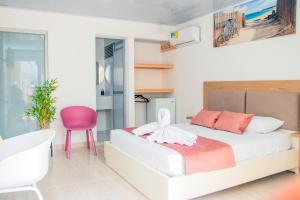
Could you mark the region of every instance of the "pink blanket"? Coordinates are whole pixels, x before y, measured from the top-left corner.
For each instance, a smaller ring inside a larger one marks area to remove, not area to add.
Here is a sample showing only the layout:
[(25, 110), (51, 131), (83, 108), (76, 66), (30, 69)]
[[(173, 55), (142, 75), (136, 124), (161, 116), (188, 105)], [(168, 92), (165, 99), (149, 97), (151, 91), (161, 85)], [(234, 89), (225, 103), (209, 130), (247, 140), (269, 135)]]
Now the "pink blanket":
[[(184, 160), (185, 164), (185, 174), (190, 174), (202, 172), (206, 172), (216, 170), (218, 170), (235, 166), (235, 161), (233, 152), (231, 146), (225, 143), (218, 141), (199, 136), (198, 136), (196, 144), (190, 147), (184, 145), (172, 144), (159, 144), (172, 149), (180, 153)], [(126, 128), (122, 130), (132, 133), (133, 128)], [(148, 136), (142, 136), (142, 138), (146, 138)]]

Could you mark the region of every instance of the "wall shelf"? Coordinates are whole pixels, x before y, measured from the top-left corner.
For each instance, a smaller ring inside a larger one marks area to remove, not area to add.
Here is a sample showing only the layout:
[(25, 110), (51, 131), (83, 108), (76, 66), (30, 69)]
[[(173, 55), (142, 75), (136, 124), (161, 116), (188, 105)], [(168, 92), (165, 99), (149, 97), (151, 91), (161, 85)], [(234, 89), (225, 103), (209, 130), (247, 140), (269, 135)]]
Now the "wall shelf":
[(139, 94), (144, 93), (149, 93), (147, 94), (154, 93), (174, 93), (175, 89), (173, 88), (137, 88), (139, 89), (135, 89), (135, 93)]
[(171, 69), (173, 68), (173, 64), (147, 64), (137, 63), (136, 65), (135, 63), (135, 68), (138, 69)]

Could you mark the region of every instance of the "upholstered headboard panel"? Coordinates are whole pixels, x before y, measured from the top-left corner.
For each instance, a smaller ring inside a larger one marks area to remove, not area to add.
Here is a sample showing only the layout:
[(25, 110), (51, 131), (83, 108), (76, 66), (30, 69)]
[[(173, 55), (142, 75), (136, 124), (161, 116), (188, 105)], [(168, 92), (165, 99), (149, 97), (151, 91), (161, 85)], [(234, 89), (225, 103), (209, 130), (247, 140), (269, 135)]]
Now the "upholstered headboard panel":
[(299, 130), (300, 118), (300, 108), (299, 104), (300, 96), (298, 92), (289, 92), (257, 91), (247, 91), (246, 98), (246, 113), (250, 113), (261, 116), (269, 116), (277, 118), (281, 120), (285, 121), (283, 128), (290, 130)]
[(218, 111), (222, 111), (226, 110), (236, 112), (245, 112), (245, 94), (246, 94), (244, 90), (221, 90), (217, 89), (215, 90), (210, 90), (208, 93), (208, 102), (207, 109), (212, 110)]

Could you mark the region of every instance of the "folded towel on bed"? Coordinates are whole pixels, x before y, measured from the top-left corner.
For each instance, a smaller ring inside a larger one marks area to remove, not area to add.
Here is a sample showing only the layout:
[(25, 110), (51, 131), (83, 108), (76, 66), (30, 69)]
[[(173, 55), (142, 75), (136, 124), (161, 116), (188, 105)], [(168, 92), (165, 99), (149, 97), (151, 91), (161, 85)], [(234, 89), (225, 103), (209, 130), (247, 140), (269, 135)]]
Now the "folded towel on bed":
[(131, 132), (137, 136), (142, 136), (146, 134), (151, 134), (147, 138), (149, 141), (154, 142), (160, 143), (177, 144), (191, 146), (196, 143), (197, 137), (197, 136), (193, 134), (181, 129), (176, 127), (170, 126), (170, 111), (167, 109), (160, 109), (158, 113), (158, 122), (154, 122), (144, 125), (133, 130)]
[(133, 134), (137, 136), (143, 136), (143, 135), (152, 133), (157, 130), (158, 130), (158, 126), (159, 127), (157, 122), (153, 122), (148, 124), (147, 124), (139, 127), (133, 130), (132, 131)]
[(138, 136), (141, 136), (146, 134), (150, 134), (159, 129), (170, 125), (170, 111), (167, 109), (160, 109), (158, 112), (158, 122), (154, 122), (138, 127), (131, 132)]
[(169, 126), (167, 126), (154, 131), (154, 133), (147, 137), (147, 141), (148, 140), (152, 142), (163, 143), (173, 144), (177, 144), (189, 146), (193, 146), (196, 142), (197, 138), (197, 136), (189, 132), (184, 130), (177, 127)]

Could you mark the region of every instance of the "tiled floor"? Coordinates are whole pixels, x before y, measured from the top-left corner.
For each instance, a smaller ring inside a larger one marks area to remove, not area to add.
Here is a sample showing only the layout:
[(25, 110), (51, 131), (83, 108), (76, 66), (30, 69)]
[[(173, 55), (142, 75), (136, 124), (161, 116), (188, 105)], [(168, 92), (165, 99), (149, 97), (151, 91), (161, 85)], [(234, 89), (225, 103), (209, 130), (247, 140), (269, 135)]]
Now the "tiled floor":
[[(103, 150), (102, 146), (98, 146), (98, 157), (95, 157), (89, 154), (85, 148), (77, 148), (72, 149), (71, 160), (66, 160), (65, 155), (63, 151), (56, 151), (54, 157), (50, 164), (49, 172), (45, 179), (41, 181), (38, 185), (45, 199), (46, 200), (143, 200), (147, 199), (113, 171), (104, 164), (103, 154)], [(295, 176), (291, 173), (286, 172), (236, 187), (197, 199), (198, 200), (263, 200), (292, 177)], [(0, 194), (0, 200), (37, 200), (36, 196), (31, 192), (18, 192), (20, 193)]]

